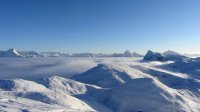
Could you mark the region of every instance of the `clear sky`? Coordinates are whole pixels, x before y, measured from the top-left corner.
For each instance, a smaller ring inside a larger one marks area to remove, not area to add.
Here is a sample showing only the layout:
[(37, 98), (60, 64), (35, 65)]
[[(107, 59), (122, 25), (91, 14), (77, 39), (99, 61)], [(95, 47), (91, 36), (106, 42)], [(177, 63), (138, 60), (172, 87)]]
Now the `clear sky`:
[(9, 48), (16, 48), (22, 50), (47, 51), (76, 52), (101, 52), (105, 53), (122, 52), (127, 49), (141, 53), (145, 53), (149, 49), (161, 52), (167, 50), (172, 50), (184, 53), (200, 53), (200, 0), (0, 0), (0, 50), (5, 50)]

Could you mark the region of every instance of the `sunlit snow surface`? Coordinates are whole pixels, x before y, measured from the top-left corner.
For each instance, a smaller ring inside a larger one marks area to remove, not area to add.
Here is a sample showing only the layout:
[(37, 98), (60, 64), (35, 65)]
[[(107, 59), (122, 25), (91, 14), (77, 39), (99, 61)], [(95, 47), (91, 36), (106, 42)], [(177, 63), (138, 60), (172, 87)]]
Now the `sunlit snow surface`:
[(0, 111), (7, 112), (97, 112), (173, 112), (200, 112), (200, 59), (196, 59), (189, 62), (180, 62), (168, 61), (164, 62), (152, 61), (143, 61), (142, 58), (62, 58), (46, 58), (0, 58)]

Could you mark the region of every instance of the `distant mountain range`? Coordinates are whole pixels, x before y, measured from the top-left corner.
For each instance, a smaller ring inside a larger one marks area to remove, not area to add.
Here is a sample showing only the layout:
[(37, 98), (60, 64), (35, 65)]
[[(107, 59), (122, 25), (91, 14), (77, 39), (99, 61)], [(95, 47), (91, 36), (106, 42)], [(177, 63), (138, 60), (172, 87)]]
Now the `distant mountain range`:
[(0, 51), (0, 57), (141, 57), (143, 56), (135, 52), (133, 52), (133, 53), (128, 50), (127, 50), (123, 53), (116, 53), (110, 54), (106, 54), (98, 53), (100, 54), (88, 53), (74, 53), (70, 54), (70, 53), (52, 52), (43, 52), (27, 51), (20, 51), (14, 48), (10, 49), (6, 51)]
[(182, 54), (172, 51), (169, 50), (163, 53), (154, 52), (150, 50), (148, 51), (147, 52), (144, 56), (135, 52), (131, 52), (128, 50), (127, 50), (123, 53), (116, 53), (110, 54), (96, 53), (98, 54), (86, 52), (87, 53), (70, 53), (52, 52), (44, 52), (26, 51), (21, 51), (14, 48), (12, 48), (5, 51), (0, 51), (0, 57), (144, 57), (144, 60), (153, 61), (159, 61), (174, 60), (178, 58), (181, 59), (185, 57), (200, 57), (200, 54), (192, 55), (186, 54)]

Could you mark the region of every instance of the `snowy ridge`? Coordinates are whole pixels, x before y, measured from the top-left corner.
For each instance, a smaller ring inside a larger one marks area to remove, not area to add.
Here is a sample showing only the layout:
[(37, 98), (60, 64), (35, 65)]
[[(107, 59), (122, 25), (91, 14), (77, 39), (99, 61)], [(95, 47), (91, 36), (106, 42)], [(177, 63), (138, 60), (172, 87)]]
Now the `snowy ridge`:
[(47, 79), (44, 80), (46, 81), (45, 85), (50, 89), (57, 92), (64, 92), (70, 95), (73, 95), (84, 94), (90, 90), (94, 89), (92, 90), (104, 89), (100, 87), (94, 85), (86, 84), (79, 82), (69, 79), (63, 78), (58, 76), (54, 76), (52, 77), (51, 77)]
[(163, 53), (154, 52), (150, 50), (149, 50), (144, 57), (143, 60), (148, 61), (189, 61), (192, 59), (190, 58), (185, 56), (173, 51), (169, 51), (169, 50)]
[(80, 75), (76, 76), (73, 77), (73, 79), (78, 81), (90, 84), (92, 84), (103, 87), (107, 87), (106, 88), (118, 86), (122, 84), (127, 82), (127, 81), (131, 79), (131, 77), (127, 73), (122, 70), (120, 70), (119, 66), (112, 65), (100, 64), (95, 67)]
[(44, 103), (51, 104), (55, 104), (65, 107), (66, 110), (70, 109), (71, 110), (91, 111), (95, 111), (92, 108), (82, 101), (72, 96), (62, 93), (58, 93), (51, 90), (40, 84), (35, 83), (35, 82), (19, 79), (15, 79), (13, 80), (1, 80), (0, 83), (0, 88), (4, 90), (5, 91), (0, 91), (3, 92), (5, 94), (12, 94), (16, 97), (20, 97), (28, 99), (33, 100)]
[[(140, 67), (134, 66), (134, 70), (135, 69), (139, 70), (144, 73), (144, 78), (129, 78), (129, 80), (126, 80), (126, 83), (114, 83), (114, 87), (112, 82), (111, 85), (105, 85), (108, 87), (113, 89), (110, 98), (106, 100), (105, 104), (117, 112), (136, 112), (141, 111), (147, 112), (145, 111), (152, 112), (178, 112), (176, 111), (185, 112), (198, 112), (200, 108), (197, 106), (199, 103), (200, 93), (199, 90), (200, 86), (200, 82), (192, 79), (187, 79), (175, 76), (177, 74), (171, 74), (147, 68)], [(95, 79), (91, 77), (91, 72), (90, 70), (84, 73), (79, 77), (75, 76), (75, 79), (84, 82), (90, 83), (101, 86), (105, 86), (100, 83)], [(106, 65), (99, 65), (91, 70), (95, 78), (100, 75), (96, 73), (105, 73), (98, 69), (109, 71), (109, 70), (116, 70), (116, 66)], [(107, 84), (107, 80), (112, 80), (109, 74), (116, 75), (116, 72), (109, 72), (105, 74), (107, 74), (103, 79), (103, 84)], [(119, 68), (117, 73), (120, 73), (121, 71)], [(113, 77), (114, 80), (120, 81)], [(195, 97), (191, 100), (190, 97)], [(185, 96), (183, 92), (188, 95)], [(86, 80), (90, 78), (92, 80)], [(102, 79), (97, 78), (101, 81)], [(194, 105), (189, 104), (193, 103)]]

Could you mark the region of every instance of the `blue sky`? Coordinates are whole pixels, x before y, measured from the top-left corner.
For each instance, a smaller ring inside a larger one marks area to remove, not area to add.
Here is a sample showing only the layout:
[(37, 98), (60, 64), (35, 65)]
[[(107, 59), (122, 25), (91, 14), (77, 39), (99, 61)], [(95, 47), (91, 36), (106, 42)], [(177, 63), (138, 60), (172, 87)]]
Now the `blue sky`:
[(0, 50), (5, 50), (14, 47), (21, 50), (48, 51), (75, 52), (101, 52), (105, 53), (122, 52), (127, 49), (141, 53), (145, 53), (149, 49), (161, 52), (167, 50), (172, 50), (184, 53), (200, 53), (200, 0), (0, 0)]

